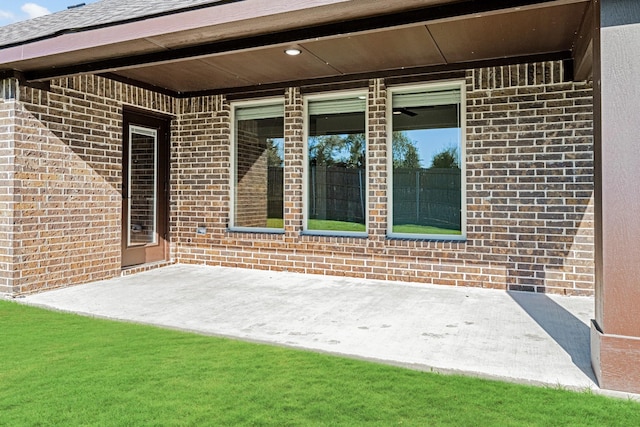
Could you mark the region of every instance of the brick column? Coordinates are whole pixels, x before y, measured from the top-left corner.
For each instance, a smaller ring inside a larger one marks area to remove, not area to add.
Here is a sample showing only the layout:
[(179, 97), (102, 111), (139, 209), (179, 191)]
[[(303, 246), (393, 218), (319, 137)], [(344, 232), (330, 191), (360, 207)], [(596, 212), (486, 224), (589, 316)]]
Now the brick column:
[(385, 242), (387, 227), (387, 189), (388, 175), (386, 109), (387, 105), (387, 92), (383, 79), (374, 79), (369, 82), (368, 109), (368, 131), (367, 164), (369, 175), (369, 196), (368, 200), (369, 230), (369, 240), (376, 242)]
[(595, 145), (596, 253), (595, 257), (596, 273), (595, 287), (596, 297), (595, 319), (592, 323), (592, 364), (601, 388), (640, 393), (640, 317), (638, 309), (640, 305), (640, 185), (640, 153), (638, 149), (640, 126), (638, 115), (640, 108), (640, 87), (637, 82), (640, 71), (640, 58), (636, 52), (640, 42), (640, 4), (635, 0), (601, 0), (596, 9), (596, 30), (594, 43), (595, 115)]
[(285, 129), (284, 152), (284, 218), (285, 238), (286, 242), (294, 242), (302, 229), (303, 223), (303, 205), (304, 133), (303, 101), (299, 88), (288, 88), (285, 95), (285, 110), (284, 125)]
[(14, 254), (13, 250), (14, 230), (14, 207), (15, 147), (16, 117), (18, 90), (18, 83), (15, 78), (0, 80), (0, 293), (14, 293)]

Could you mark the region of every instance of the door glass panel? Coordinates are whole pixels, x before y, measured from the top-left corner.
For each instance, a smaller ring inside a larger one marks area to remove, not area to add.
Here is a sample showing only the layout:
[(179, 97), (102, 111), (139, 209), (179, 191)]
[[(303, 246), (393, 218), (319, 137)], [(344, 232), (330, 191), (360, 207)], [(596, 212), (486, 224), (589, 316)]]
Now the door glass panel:
[(128, 242), (131, 246), (157, 243), (156, 217), (157, 161), (157, 130), (131, 126), (129, 138), (130, 143), (129, 158), (129, 189)]

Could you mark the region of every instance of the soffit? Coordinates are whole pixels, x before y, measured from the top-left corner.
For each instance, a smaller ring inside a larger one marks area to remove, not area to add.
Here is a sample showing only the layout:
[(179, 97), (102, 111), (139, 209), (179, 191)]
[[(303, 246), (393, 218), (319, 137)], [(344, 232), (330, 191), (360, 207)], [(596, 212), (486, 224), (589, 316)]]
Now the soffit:
[(166, 76), (172, 76), (171, 89), (180, 92), (190, 92), (202, 90), (202, 78), (206, 75), (212, 88), (237, 87), (259, 85), (296, 80), (303, 80), (402, 67), (414, 67), (429, 64), (443, 64), (444, 61), (425, 26), (415, 27), (349, 36), (322, 41), (316, 41), (294, 44), (303, 51), (301, 55), (293, 57), (284, 54), (284, 49), (287, 45), (221, 55), (205, 58), (129, 69), (117, 72), (120, 76), (147, 82), (156, 86), (165, 87)]
[(435, 23), (427, 26), (448, 62), (457, 62), (522, 55), (530, 55), (547, 52), (555, 52), (571, 49), (577, 31), (583, 19), (587, 4), (571, 4), (534, 10), (479, 17), (472, 17), (463, 21), (455, 21), (443, 23)]
[(117, 75), (182, 92), (264, 85), (279, 82), (294, 81), (402, 68), (423, 67), (569, 51), (574, 43), (574, 36), (581, 23), (586, 4), (576, 3), (547, 8), (522, 11), (378, 31), (296, 43), (303, 53), (296, 57), (288, 57), (282, 52), (289, 44), (255, 50), (222, 54), (202, 59), (154, 65), (118, 71)]

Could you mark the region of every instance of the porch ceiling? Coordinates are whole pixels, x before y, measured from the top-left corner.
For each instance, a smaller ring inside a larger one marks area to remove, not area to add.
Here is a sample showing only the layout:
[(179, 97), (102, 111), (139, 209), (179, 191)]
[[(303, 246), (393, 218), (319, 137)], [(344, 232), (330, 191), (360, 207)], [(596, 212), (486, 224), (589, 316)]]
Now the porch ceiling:
[[(417, 8), (415, 1), (404, 2), (412, 8), (393, 12), (388, 21), (375, 15), (364, 18), (353, 17), (353, 6), (325, 6), (341, 8), (348, 19), (336, 20), (320, 9), (326, 22), (313, 26), (286, 28), (280, 23), (283, 17), (270, 18), (272, 26), (266, 25), (265, 19), (240, 21), (239, 33), (245, 28), (246, 35), (224, 40), (210, 28), (197, 33), (194, 29), (133, 39), (105, 46), (48, 55), (44, 54), (8, 63), (12, 69), (22, 72), (28, 80), (42, 80), (79, 73), (107, 73), (111, 76), (179, 94), (190, 94), (256, 87), (272, 87), (289, 82), (300, 82), (323, 78), (347, 79), (351, 76), (394, 70), (429, 69), (452, 69), (478, 61), (499, 60), (549, 54), (570, 58), (581, 36), (581, 26), (588, 13), (589, 0), (573, 0), (538, 2), (507, 2), (484, 0), (482, 7), (471, 1), (445, 2), (441, 1), (421, 2), (427, 7)], [(291, 57), (284, 54), (285, 49), (293, 46), (301, 50), (301, 55)], [(521, 5), (514, 7), (499, 7), (508, 3)], [(2, 53), (0, 49), (0, 70), (8, 65), (1, 63)], [(403, 2), (388, 0), (390, 6)], [(364, 0), (362, 4), (371, 6), (371, 2)]]

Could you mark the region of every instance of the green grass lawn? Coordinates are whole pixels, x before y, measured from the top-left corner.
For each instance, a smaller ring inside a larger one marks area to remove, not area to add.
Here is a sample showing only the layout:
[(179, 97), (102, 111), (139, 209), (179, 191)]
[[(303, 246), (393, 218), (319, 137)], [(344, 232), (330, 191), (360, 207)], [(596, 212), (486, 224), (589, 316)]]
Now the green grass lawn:
[[(366, 232), (366, 227), (364, 224), (342, 221), (322, 220), (310, 219), (308, 222), (308, 230), (336, 231), (357, 232)], [(461, 235), (460, 230), (456, 230), (436, 227), (411, 224), (393, 225), (393, 233), (421, 234), (448, 235)], [(283, 229), (284, 225), (283, 219), (273, 218), (267, 219), (267, 228)]]
[(446, 235), (460, 235), (461, 231), (459, 230), (442, 228), (438, 227), (418, 225), (414, 224), (399, 224), (393, 226), (393, 232), (396, 233), (421, 234)]
[(366, 228), (365, 224), (353, 222), (341, 221), (329, 220), (309, 219), (307, 225), (308, 230), (340, 231), (351, 232), (366, 232)]
[(284, 227), (284, 220), (281, 218), (268, 218), (267, 221), (267, 228), (283, 229)]
[[(324, 220), (310, 219), (308, 222), (308, 229), (311, 230), (337, 231), (358, 232), (366, 232), (366, 227), (364, 224), (342, 221)], [(284, 225), (283, 219), (273, 218), (267, 218), (267, 227), (272, 228), (277, 228), (282, 229)]]
[(585, 393), (575, 393), (552, 388), (536, 388), (470, 378), (426, 373), (308, 352), (205, 336), (139, 325), (107, 321), (48, 311), (0, 300), (0, 426), (201, 426), (205, 425), (318, 426), (403, 425), (420, 426), (640, 426), (640, 404), (626, 400), (616, 400)]

